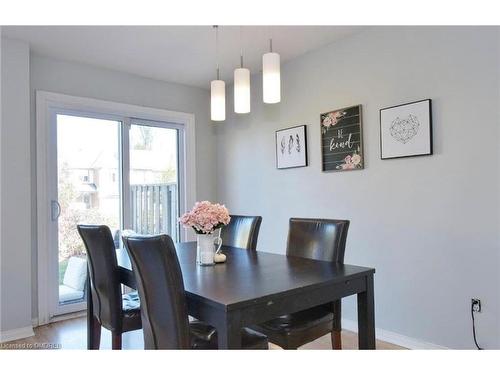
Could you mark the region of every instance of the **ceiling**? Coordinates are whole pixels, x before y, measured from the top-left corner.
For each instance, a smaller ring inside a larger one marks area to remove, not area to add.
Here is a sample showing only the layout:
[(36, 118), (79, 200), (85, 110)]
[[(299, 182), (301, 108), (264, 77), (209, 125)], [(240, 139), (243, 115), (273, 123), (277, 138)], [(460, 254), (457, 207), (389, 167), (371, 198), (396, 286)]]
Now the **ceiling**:
[[(2, 26), (2, 34), (8, 37), (27, 41), (34, 52), (44, 55), (66, 60), (84, 63), (134, 74), (150, 78), (205, 88), (209, 88), (209, 81), (215, 77), (216, 54), (215, 49), (215, 34), (212, 26)], [(228, 82), (232, 81), (232, 72), (239, 64), (240, 46), (243, 46), (244, 64), (254, 73), (261, 69), (261, 56), (269, 49), (269, 36), (273, 37), (273, 49), (280, 54), (283, 63), (307, 52), (318, 48), (360, 31), (364, 27), (356, 26), (219, 26), (219, 61), (221, 69), (221, 78)]]

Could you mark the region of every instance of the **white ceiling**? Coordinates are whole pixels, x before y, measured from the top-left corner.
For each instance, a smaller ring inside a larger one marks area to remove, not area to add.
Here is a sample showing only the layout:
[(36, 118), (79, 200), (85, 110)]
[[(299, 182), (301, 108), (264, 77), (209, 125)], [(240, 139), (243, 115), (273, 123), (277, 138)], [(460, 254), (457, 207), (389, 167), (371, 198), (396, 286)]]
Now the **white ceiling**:
[[(210, 80), (214, 79), (216, 59), (215, 48), (215, 35), (212, 26), (4, 26), (1, 33), (5, 36), (29, 42), (32, 50), (40, 54), (66, 60), (80, 62), (139, 75), (150, 78), (205, 88), (209, 87)], [(242, 26), (219, 26), (219, 46), (221, 73), (221, 78), (229, 82), (232, 81), (232, 72), (239, 64), (240, 45), (243, 45), (244, 63), (253, 72), (258, 72), (261, 68), (261, 56), (269, 49), (269, 36), (273, 37), (273, 49), (281, 55), (282, 63), (359, 31), (363, 27), (355, 26)], [(240, 42), (240, 28), (242, 37)]]

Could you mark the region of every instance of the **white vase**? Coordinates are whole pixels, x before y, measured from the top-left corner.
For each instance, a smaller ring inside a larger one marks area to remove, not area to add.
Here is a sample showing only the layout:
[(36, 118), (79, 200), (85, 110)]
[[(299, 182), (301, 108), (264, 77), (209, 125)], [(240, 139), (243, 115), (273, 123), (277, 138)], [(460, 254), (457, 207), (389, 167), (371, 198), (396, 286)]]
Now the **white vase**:
[(199, 265), (214, 265), (215, 245), (215, 241), (218, 237), (213, 234), (197, 234), (197, 256), (196, 260)]

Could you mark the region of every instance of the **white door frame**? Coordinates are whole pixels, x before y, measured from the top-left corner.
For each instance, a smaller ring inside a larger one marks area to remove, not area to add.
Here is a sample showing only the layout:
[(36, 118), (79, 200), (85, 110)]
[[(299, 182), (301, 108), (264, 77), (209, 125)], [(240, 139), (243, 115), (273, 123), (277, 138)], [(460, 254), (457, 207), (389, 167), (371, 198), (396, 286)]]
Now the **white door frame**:
[[(52, 176), (49, 175), (49, 161), (57, 148), (57, 139), (50, 131), (55, 111), (75, 111), (80, 113), (95, 114), (96, 118), (125, 117), (177, 124), (180, 136), (178, 141), (183, 145), (179, 149), (184, 151), (178, 158), (183, 160), (183, 170), (179, 170), (179, 180), (183, 186), (179, 188), (180, 195), (179, 199), (181, 212), (195, 203), (196, 199), (196, 169), (195, 146), (195, 118), (194, 114), (166, 110), (81, 97), (43, 91), (36, 91), (36, 127), (37, 149), (37, 209), (38, 299), (38, 325), (46, 324), (52, 321), (49, 287), (50, 276), (54, 273), (49, 250), (52, 239), (49, 233), (51, 217), (51, 200), (54, 195), (54, 191), (50, 191), (50, 183)], [(192, 239), (189, 232), (181, 230), (181, 241)]]

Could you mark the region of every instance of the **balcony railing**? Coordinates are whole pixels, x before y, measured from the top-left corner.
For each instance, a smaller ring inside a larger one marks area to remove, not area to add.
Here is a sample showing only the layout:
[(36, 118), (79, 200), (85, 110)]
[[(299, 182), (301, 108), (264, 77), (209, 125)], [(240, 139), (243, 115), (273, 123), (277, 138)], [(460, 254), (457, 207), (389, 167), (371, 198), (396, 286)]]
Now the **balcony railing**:
[(165, 233), (171, 236), (174, 241), (178, 241), (178, 227), (177, 223), (178, 213), (177, 188), (177, 184), (148, 184), (144, 185), (131, 185), (131, 206), (132, 228), (135, 232), (142, 234), (156, 234)]

